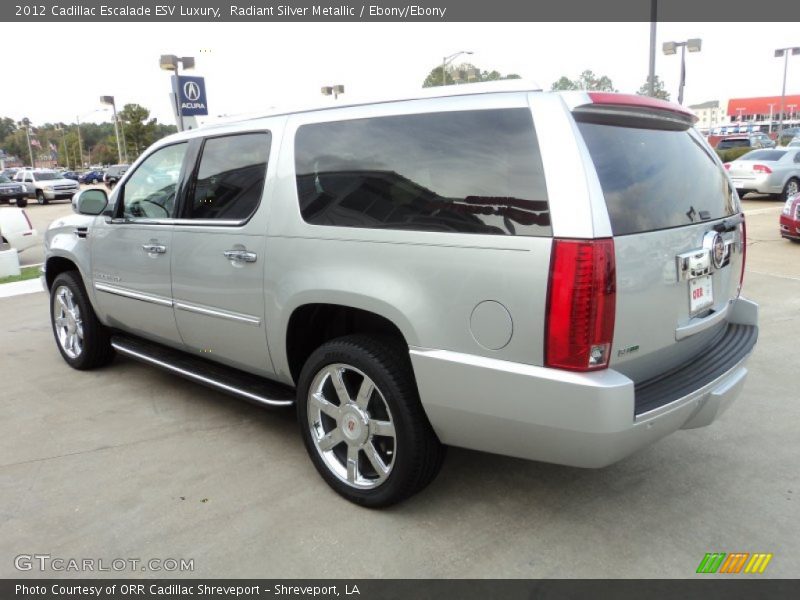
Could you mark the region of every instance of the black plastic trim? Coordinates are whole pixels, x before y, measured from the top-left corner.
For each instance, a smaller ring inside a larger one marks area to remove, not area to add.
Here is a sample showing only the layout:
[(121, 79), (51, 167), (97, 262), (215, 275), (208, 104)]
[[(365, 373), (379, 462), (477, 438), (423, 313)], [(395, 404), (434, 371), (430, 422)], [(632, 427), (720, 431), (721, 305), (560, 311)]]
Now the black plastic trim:
[(758, 336), (758, 327), (750, 325), (728, 324), (706, 347), (691, 360), (668, 372), (635, 385), (635, 416), (652, 411), (688, 395), (712, 382), (730, 370), (750, 353), (756, 344)]

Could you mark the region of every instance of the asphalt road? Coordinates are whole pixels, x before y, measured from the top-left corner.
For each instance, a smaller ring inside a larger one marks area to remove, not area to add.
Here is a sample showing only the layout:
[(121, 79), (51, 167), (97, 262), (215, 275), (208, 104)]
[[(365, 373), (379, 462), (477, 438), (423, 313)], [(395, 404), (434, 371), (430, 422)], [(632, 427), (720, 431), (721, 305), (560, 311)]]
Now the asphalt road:
[[(369, 511), (340, 500), (318, 477), (304, 451), (292, 412), (270, 412), (119, 357), (110, 368), (86, 373), (71, 370), (56, 351), (47, 317), (47, 297), (42, 293), (0, 300), (3, 357), (0, 393), (0, 577), (41, 576), (37, 571), (17, 572), (13, 565), (15, 555), (36, 553), (65, 558), (159, 558), (194, 559), (194, 576), (216, 577), (692, 577), (705, 552), (769, 552), (775, 554), (763, 577), (796, 577), (800, 570), (800, 539), (797, 519), (800, 511), (800, 413), (797, 390), (797, 344), (800, 327), (800, 246), (779, 239), (777, 224), (781, 203), (769, 200), (747, 200), (748, 243), (745, 295), (761, 303), (760, 337), (743, 394), (722, 419), (708, 428), (679, 432), (604, 470), (579, 470), (452, 448), (439, 478), (425, 492), (390, 510)], [(67, 205), (31, 206), (28, 212), (37, 224), (70, 209)], [(125, 576), (158, 576), (166, 573), (124, 571)], [(79, 574), (48, 572), (46, 576)]]

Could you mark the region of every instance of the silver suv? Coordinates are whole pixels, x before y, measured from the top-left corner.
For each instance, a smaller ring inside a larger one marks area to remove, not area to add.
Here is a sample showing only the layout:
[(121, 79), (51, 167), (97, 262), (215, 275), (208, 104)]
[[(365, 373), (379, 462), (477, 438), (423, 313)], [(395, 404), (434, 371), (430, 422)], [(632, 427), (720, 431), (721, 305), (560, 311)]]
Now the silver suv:
[(296, 406), (301, 434), (313, 463), (327, 483), (348, 500), (367, 506), (386, 506), (419, 491), (435, 477), (449, 445), (580, 467), (605, 467), (677, 429), (708, 426), (740, 394), (757, 336), (757, 306), (741, 297), (746, 230), (739, 200), (719, 159), (692, 126), (694, 117), (679, 106), (638, 96), (578, 92), (560, 93), (478, 84), (430, 91), (415, 98), (281, 114), (181, 133), (156, 143), (131, 167), (108, 199), (102, 189), (86, 189), (73, 201), (77, 214), (53, 224), (46, 235), (46, 277), (56, 344), (67, 363), (78, 370), (106, 365), (116, 352), (269, 407)]

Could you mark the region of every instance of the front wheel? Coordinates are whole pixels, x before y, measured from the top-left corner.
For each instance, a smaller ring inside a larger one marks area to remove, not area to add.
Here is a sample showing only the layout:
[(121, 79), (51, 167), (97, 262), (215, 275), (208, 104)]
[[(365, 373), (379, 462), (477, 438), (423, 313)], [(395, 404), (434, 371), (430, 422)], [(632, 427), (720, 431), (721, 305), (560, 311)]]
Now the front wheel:
[(784, 201), (797, 194), (800, 193), (800, 180), (793, 178), (789, 179), (785, 185), (783, 191), (780, 198)]
[(353, 335), (336, 339), (321, 346), (309, 357), (301, 373), (297, 393), (298, 418), (304, 443), (314, 465), (331, 488), (350, 501), (368, 507), (382, 507), (396, 503), (418, 492), (434, 479), (443, 462), (444, 449), (431, 427), (420, 403), (407, 350), (391, 340), (360, 335)]
[(48, 204), (48, 200), (45, 197), (43, 191), (37, 189), (36, 193), (36, 197), (38, 204), (43, 205)]
[(50, 302), (52, 327), (58, 348), (65, 361), (75, 369), (86, 370), (105, 365), (113, 358), (114, 354), (107, 329), (97, 319), (79, 274), (75, 271), (67, 271), (57, 276), (52, 285)]

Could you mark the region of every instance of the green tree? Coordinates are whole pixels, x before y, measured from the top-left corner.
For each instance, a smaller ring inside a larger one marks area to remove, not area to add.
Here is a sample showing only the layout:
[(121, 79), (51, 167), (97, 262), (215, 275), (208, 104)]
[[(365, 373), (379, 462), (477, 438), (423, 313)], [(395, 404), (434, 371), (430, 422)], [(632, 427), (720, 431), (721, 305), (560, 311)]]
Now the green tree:
[(577, 79), (571, 80), (565, 76), (563, 76), (551, 85), (551, 90), (581, 90), (600, 91), (617, 92), (610, 78), (604, 75), (598, 77), (590, 70), (584, 70)]
[(124, 135), (128, 148), (128, 153), (130, 158), (136, 157), (146, 148), (157, 139), (157, 122), (155, 118), (149, 119), (150, 111), (141, 105), (133, 103), (130, 103), (125, 105), (119, 113), (121, 124), (124, 128)]
[[(654, 77), (654, 97), (664, 100), (670, 100), (670, 94), (665, 89), (663, 81), (662, 82), (656, 74)], [(645, 82), (637, 92), (638, 95), (649, 96), (649, 82)]]
[[(501, 80), (512, 79), (521, 79), (521, 75), (513, 74), (502, 75), (498, 70), (486, 71), (482, 71), (477, 67), (470, 63), (464, 63), (456, 66), (449, 65), (444, 72), (444, 85), (450, 85), (458, 83), (468, 83)], [(443, 86), (442, 65), (438, 65), (437, 67), (433, 68), (423, 82), (423, 88), (441, 86)]]

